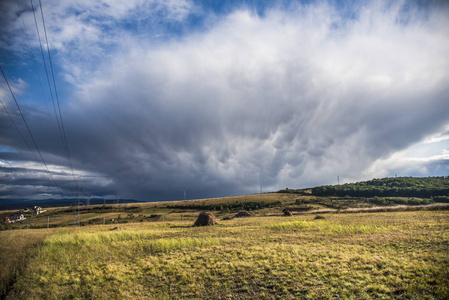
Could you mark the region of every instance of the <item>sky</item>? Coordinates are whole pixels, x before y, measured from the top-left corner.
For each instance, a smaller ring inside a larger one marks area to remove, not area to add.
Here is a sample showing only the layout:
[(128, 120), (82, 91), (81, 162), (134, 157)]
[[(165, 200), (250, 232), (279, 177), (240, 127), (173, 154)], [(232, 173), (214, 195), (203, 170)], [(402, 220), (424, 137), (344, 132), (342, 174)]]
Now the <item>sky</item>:
[(123, 198), (149, 201), (220, 197), (274, 191), (285, 188), (301, 188), (397, 176), (449, 176), (449, 5), (444, 1), (251, 1), (131, 0), (127, 1), (61, 0), (2, 0), (0, 6), (0, 64), (3, 74), (0, 81), (0, 201), (72, 198), (79, 194), (85, 197)]

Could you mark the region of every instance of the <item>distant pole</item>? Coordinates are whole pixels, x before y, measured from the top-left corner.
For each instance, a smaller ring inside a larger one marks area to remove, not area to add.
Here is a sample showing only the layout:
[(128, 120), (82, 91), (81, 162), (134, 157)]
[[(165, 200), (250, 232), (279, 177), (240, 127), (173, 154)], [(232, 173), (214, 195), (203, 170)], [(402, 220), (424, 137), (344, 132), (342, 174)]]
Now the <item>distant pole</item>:
[(77, 208), (78, 222), (78, 226), (80, 226), (80, 215), (79, 200), (79, 188), (77, 185)]
[(339, 176), (337, 176), (337, 181), (339, 186)]

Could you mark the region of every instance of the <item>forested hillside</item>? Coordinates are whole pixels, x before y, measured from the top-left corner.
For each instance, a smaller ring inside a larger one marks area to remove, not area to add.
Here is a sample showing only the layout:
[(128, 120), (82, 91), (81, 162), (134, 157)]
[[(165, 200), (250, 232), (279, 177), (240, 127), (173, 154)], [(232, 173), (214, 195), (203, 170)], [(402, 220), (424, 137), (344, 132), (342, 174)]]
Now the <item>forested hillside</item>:
[(391, 178), (375, 179), (368, 181), (338, 185), (319, 186), (311, 189), (312, 195), (321, 196), (337, 196), (342, 197), (346, 196), (357, 197), (411, 197), (428, 198), (435, 197), (438, 199), (442, 196), (449, 196), (449, 176), (445, 176), (441, 177), (428, 177), (424, 178), (410, 177), (403, 177)]

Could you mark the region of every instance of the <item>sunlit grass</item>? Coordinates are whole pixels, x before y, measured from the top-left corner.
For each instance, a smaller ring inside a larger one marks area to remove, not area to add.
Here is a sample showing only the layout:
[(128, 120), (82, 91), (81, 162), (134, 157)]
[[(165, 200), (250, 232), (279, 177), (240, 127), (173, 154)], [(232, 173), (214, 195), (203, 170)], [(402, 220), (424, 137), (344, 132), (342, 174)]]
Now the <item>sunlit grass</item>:
[(108, 232), (79, 232), (75, 233), (71, 232), (67, 232), (62, 234), (57, 234), (48, 238), (44, 241), (44, 245), (52, 246), (57, 245), (74, 245), (106, 243), (114, 242), (142, 240), (152, 238), (158, 233), (147, 231), (110, 231)]
[(59, 248), (80, 246), (89, 247), (94, 247), (98, 244), (126, 243), (128, 242), (132, 243), (132, 246), (139, 248), (143, 251), (151, 253), (164, 252), (169, 252), (173, 250), (188, 247), (194, 247), (207, 245), (218, 244), (219, 240), (212, 238), (193, 238), (189, 237), (171, 238), (157, 238), (158, 234), (148, 231), (115, 231), (94, 233), (90, 232), (67, 233), (56, 234), (44, 240), (43, 244), (44, 248), (52, 249), (55, 248), (57, 252)]
[(315, 230), (319, 232), (347, 234), (366, 233), (370, 233), (392, 229), (394, 227), (386, 227), (367, 224), (338, 224), (332, 223), (325, 221), (320, 220), (318, 221), (298, 221), (284, 222), (268, 225), (267, 227), (271, 229), (287, 231), (292, 230)]

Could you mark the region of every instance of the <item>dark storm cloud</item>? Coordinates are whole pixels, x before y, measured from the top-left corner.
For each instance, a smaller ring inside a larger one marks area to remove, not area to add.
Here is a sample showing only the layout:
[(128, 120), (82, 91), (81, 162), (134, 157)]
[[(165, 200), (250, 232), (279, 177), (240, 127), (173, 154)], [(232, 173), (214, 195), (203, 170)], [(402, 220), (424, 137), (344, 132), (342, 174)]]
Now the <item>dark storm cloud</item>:
[[(443, 83), (448, 74), (442, 69), (448, 60), (442, 60), (443, 65), (436, 66), (435, 55), (442, 59), (445, 46), (439, 39), (447, 30), (422, 23), (409, 28), (396, 25), (392, 16), (382, 16), (375, 11), (366, 17), (370, 20), (347, 21), (344, 33), (332, 31), (333, 20), (326, 7), (316, 7), (322, 11), (311, 11), (298, 20), (278, 12), (261, 19), (243, 11), (231, 15), (210, 32), (152, 48), (136, 43), (122, 52), (91, 83), (83, 85), (83, 91), (78, 95), (80, 109), (72, 111), (76, 118), (91, 130), (79, 134), (95, 149), (100, 148), (109, 150), (85, 153), (82, 148), (74, 148), (84, 157), (90, 156), (100, 171), (111, 176), (123, 187), (121, 191), (143, 199), (168, 192), (181, 198), (183, 189), (203, 195), (215, 195), (258, 191), (259, 181), (272, 189), (286, 185), (312, 184), (318, 180), (331, 181), (338, 173), (355, 177), (375, 160), (418, 141), (447, 123), (448, 89)], [(429, 51), (415, 35), (419, 36), (438, 47)], [(340, 41), (333, 40), (332, 34), (344, 34)], [(444, 73), (434, 72), (436, 67)]]
[[(361, 7), (352, 19), (343, 19), (336, 10), (325, 4), (298, 7), (294, 12), (268, 11), (262, 18), (244, 10), (236, 11), (217, 21), (207, 31), (194, 33), (177, 40), (152, 43), (130, 36), (124, 44), (106, 60), (95, 65), (89, 76), (73, 77), (79, 90), (72, 95), (70, 107), (64, 113), (66, 128), (75, 169), (85, 175), (83, 183), (89, 187), (143, 200), (182, 199), (186, 190), (188, 197), (208, 197), (257, 192), (261, 183), (267, 191), (288, 187), (301, 187), (334, 182), (337, 175), (347, 178), (376, 175), (384, 171), (372, 166), (386, 167), (376, 162), (421, 141), (429, 135), (442, 131), (448, 123), (449, 99), (448, 21), (443, 11), (430, 9), (424, 18), (416, 9), (408, 11), (407, 22), (397, 22), (403, 12), (401, 5), (372, 5)], [(31, 121), (46, 156), (54, 166), (65, 165), (59, 140), (46, 139), (50, 126), (43, 116), (35, 114)], [(111, 180), (89, 181), (88, 172), (94, 172)], [(65, 66), (70, 73), (71, 64)]]

